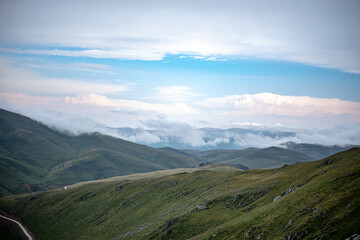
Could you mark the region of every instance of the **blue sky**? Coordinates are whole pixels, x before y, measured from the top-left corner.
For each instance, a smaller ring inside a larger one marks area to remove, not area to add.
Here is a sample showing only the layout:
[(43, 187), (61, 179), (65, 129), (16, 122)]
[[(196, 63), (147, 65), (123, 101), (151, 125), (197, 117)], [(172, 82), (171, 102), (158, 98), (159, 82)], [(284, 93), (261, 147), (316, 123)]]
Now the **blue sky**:
[[(40, 75), (51, 78), (69, 78), (87, 81), (111, 83), (134, 84), (137, 91), (133, 92), (127, 96), (137, 99), (152, 91), (158, 86), (186, 85), (203, 96), (218, 96), (240, 94), (253, 94), (261, 92), (269, 92), (283, 95), (306, 96), (326, 98), (337, 98), (352, 101), (360, 101), (360, 95), (358, 91), (360, 87), (360, 75), (341, 71), (336, 69), (318, 67), (300, 63), (252, 58), (245, 58), (239, 59), (233, 58), (220, 61), (212, 61), (201, 59), (195, 59), (190, 55), (168, 55), (161, 60), (153, 61), (106, 59), (101, 59), (82, 57), (73, 57), (20, 54), (2, 54), (9, 59), (15, 58), (17, 66), (36, 71)], [(92, 72), (88, 68), (81, 70), (75, 67), (64, 70), (65, 66), (93, 67)]]
[[(40, 0), (29, 2), (3, 0), (0, 4), (0, 99), (1, 107), (22, 113), (60, 128), (70, 129), (74, 131), (95, 131), (97, 126), (150, 128), (149, 122), (158, 121), (189, 126), (195, 129), (201, 127), (258, 127), (321, 131), (325, 129), (356, 128), (353, 135), (343, 137), (352, 143), (358, 141), (354, 136), (360, 128), (360, 32), (357, 25), (360, 20), (360, 5), (358, 1), (303, 1), (299, 2), (277, 1), (220, 1), (114, 1), (108, 0), (99, 5), (96, 1), (68, 1), (56, 2)], [(73, 126), (74, 119), (82, 119), (79, 125)]]

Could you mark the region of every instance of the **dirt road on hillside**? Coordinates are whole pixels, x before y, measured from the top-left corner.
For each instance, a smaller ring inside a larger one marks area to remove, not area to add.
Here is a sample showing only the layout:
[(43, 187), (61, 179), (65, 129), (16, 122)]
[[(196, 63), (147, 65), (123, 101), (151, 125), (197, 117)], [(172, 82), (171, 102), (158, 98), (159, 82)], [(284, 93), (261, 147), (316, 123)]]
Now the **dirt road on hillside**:
[(0, 214), (0, 217), (9, 221), (16, 223), (21, 229), (25, 235), (29, 240), (34, 240), (34, 238), (33, 238), (25, 227), (25, 226), (21, 224), (21, 223), (16, 220), (10, 218)]

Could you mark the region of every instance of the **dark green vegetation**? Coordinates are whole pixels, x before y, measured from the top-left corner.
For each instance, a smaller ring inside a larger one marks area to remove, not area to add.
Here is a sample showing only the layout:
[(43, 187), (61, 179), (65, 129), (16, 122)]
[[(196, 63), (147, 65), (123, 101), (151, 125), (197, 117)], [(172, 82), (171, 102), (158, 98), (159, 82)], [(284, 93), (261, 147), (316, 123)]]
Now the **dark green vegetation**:
[(204, 170), (192, 173), (185, 173), (157, 178), (126, 181), (115, 181), (87, 184), (67, 190), (55, 190), (47, 192), (4, 197), (0, 199), (0, 208), (8, 213), (20, 216), (27, 227), (34, 233), (37, 239), (195, 239), (344, 239), (355, 233), (359, 233), (360, 213), (360, 148), (355, 148), (318, 161), (293, 164), (276, 169), (251, 170), (247, 171), (216, 171)]
[(31, 191), (45, 190), (81, 181), (105, 178), (121, 175), (182, 167), (191, 167), (199, 165), (197, 161), (182, 154), (152, 148), (97, 133), (72, 136), (58, 132), (47, 127), (26, 117), (0, 109), (0, 195), (5, 195), (9, 193), (19, 193)]
[(270, 168), (279, 167), (285, 164), (292, 164), (298, 162), (312, 161), (314, 159), (302, 153), (282, 148), (276, 147), (271, 147), (262, 149), (254, 148), (249, 148), (241, 150), (212, 150), (200, 152), (192, 152), (193, 156), (200, 161), (213, 163), (220, 164), (230, 164), (234, 165), (239, 164), (245, 165), (251, 169), (260, 168)]

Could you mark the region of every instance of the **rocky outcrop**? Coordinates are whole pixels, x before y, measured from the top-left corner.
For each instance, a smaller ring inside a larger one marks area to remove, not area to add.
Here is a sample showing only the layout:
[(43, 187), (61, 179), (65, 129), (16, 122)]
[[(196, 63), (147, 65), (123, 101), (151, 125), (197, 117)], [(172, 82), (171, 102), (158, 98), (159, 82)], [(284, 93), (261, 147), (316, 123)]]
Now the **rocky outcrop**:
[(264, 233), (265, 232), (261, 231), (261, 226), (254, 226), (256, 227), (251, 227), (246, 233), (244, 237), (244, 239), (255, 239), (259, 240), (264, 238)]
[(324, 162), (322, 162), (321, 166), (327, 165), (332, 163), (333, 162), (329, 159), (325, 160)]
[(272, 200), (275, 201), (279, 200), (279, 199), (283, 196), (280, 195), (276, 197)]
[(281, 195), (278, 196), (273, 199), (273, 201), (276, 201), (280, 199), (280, 198), (285, 196), (298, 189), (298, 186), (294, 185), (292, 186), (288, 189)]
[(294, 185), (295, 186), (291, 186), (288, 190), (287, 188), (286, 192), (282, 195), (285, 196), (289, 194), (297, 189), (298, 189), (298, 187)]
[(207, 204), (203, 204), (198, 206), (197, 207), (198, 210), (203, 210), (207, 209)]

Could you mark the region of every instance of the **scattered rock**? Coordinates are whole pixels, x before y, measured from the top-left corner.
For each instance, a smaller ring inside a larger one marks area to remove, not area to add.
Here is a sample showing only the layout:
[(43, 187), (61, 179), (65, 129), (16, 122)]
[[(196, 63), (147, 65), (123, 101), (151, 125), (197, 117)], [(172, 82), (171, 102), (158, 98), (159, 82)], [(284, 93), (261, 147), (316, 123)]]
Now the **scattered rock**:
[(242, 194), (238, 194), (238, 196), (237, 194), (233, 201), (234, 202), (238, 201), (244, 197)]
[(167, 220), (163, 226), (164, 229), (167, 229), (168, 228), (178, 220), (177, 218), (173, 218), (175, 219), (171, 219)]
[(289, 194), (299, 188), (297, 187), (299, 186), (292, 185), (294, 186), (292, 186), (288, 189), (281, 195), (277, 196), (272, 200), (275, 201), (276, 201), (280, 199), (280, 198)]
[(288, 229), (290, 226), (294, 221), (294, 219), (290, 219), (285, 228)]
[[(165, 232), (165, 234), (159, 239), (164, 239), (168, 237), (170, 234), (174, 232), (175, 228), (171, 228), (169, 229), (170, 226), (174, 224), (174, 223), (178, 221), (177, 217), (172, 219), (170, 219), (165, 222), (164, 225), (160, 226), (156, 231), (156, 233), (160, 235), (161, 234)], [(156, 238), (156, 236), (152, 236), (148, 239), (152, 239)]]
[(170, 185), (175, 186), (178, 184), (179, 180), (177, 180)]
[(318, 174), (321, 175), (327, 172), (325, 171), (323, 171)]
[(207, 205), (205, 204), (197, 206), (198, 211), (199, 210), (203, 210), (207, 209)]
[(184, 190), (181, 195), (182, 196), (186, 196), (192, 192), (192, 190)]
[(279, 200), (282, 196), (281, 197), (280, 195), (276, 197), (272, 200), (275, 201)]
[(116, 192), (120, 191), (122, 188), (121, 184), (120, 186), (118, 186), (113, 190)]
[(325, 160), (324, 162), (322, 162), (321, 166), (327, 165), (332, 163), (333, 162), (329, 159)]
[(283, 195), (284, 196), (288, 195), (289, 194), (297, 189), (298, 189), (298, 187), (294, 185), (290, 187)]
[(252, 227), (248, 230), (244, 236), (244, 239), (249, 239), (247, 238), (254, 239), (262, 239), (264, 234), (265, 233), (261, 231), (260, 232), (261, 228), (260, 226), (255, 226), (257, 227)]
[(309, 231), (310, 230), (306, 229), (303, 231), (295, 233), (291, 233), (288, 235), (282, 237), (281, 240), (302, 240), (307, 234), (308, 236)]
[(298, 211), (300, 213), (308, 212), (312, 210), (312, 207), (306, 207), (308, 208), (303, 208)]

